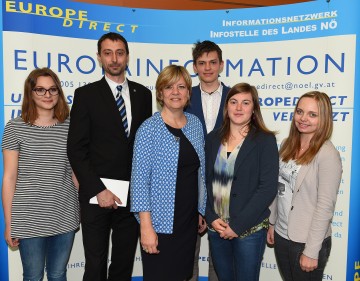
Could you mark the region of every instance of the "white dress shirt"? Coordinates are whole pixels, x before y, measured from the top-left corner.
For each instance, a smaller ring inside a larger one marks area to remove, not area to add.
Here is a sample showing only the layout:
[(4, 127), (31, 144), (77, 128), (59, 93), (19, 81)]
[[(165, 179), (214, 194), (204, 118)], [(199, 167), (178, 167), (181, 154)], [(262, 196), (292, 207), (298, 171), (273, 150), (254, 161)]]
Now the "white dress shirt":
[(214, 129), (218, 115), (221, 102), (222, 92), (222, 85), (220, 82), (219, 85), (218, 89), (210, 94), (206, 92), (201, 88), (201, 84), (200, 83), (201, 97), (202, 107), (206, 126), (206, 130), (208, 134), (209, 133)]

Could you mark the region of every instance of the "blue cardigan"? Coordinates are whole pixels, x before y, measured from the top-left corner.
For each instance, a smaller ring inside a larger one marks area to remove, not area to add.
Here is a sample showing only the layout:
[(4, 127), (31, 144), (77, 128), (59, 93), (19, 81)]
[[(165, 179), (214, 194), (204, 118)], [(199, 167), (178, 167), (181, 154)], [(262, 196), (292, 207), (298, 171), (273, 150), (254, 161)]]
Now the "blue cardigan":
[[(173, 229), (177, 169), (180, 144), (177, 138), (169, 132), (159, 112), (156, 112), (153, 116), (148, 119), (141, 125), (136, 134), (132, 167), (130, 201), (131, 199), (131, 211), (135, 213), (135, 216), (139, 222), (139, 212), (150, 212), (152, 222), (155, 232), (160, 233), (172, 233)], [(204, 139), (202, 131), (202, 126), (199, 120), (196, 116), (185, 112), (187, 123), (181, 130), (193, 146), (199, 158), (200, 162), (198, 192), (198, 212), (204, 215), (206, 204), (205, 167)]]

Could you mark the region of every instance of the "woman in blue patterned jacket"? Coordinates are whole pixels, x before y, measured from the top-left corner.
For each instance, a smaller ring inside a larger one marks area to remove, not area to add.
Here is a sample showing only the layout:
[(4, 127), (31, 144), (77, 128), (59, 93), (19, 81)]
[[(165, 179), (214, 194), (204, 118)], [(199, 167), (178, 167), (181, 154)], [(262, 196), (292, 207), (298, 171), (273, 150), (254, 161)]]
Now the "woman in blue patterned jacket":
[(131, 211), (134, 212), (140, 224), (143, 270), (144, 281), (154, 280), (159, 281), (177, 280), (182, 281), (191, 278), (194, 259), (194, 254), (198, 228), (199, 216), (204, 214), (206, 204), (204, 140), (200, 121), (196, 116), (183, 112), (184, 108), (189, 102), (191, 90), (191, 77), (183, 66), (170, 65), (161, 72), (156, 82), (156, 99), (162, 107), (161, 112), (157, 112), (143, 123), (136, 134), (131, 182)]

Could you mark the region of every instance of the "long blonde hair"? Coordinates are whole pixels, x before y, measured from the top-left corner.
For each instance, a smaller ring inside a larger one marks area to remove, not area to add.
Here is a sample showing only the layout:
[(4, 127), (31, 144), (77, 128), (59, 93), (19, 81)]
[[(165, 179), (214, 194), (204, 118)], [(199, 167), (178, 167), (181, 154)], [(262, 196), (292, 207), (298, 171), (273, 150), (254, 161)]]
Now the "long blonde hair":
[(313, 136), (310, 141), (309, 147), (303, 155), (296, 159), (297, 155), (300, 150), (301, 146), (300, 139), (300, 133), (295, 126), (295, 122), (294, 117), (292, 120), (289, 135), (281, 147), (280, 152), (280, 156), (285, 163), (292, 159), (297, 161), (295, 162), (300, 165), (305, 165), (310, 163), (318, 152), (323, 144), (331, 137), (333, 129), (333, 119), (332, 108), (330, 99), (327, 94), (322, 92), (316, 91), (311, 91), (301, 96), (297, 103), (294, 112), (295, 116), (300, 100), (306, 97), (311, 98), (317, 101), (319, 113), (319, 121), (318, 128)]

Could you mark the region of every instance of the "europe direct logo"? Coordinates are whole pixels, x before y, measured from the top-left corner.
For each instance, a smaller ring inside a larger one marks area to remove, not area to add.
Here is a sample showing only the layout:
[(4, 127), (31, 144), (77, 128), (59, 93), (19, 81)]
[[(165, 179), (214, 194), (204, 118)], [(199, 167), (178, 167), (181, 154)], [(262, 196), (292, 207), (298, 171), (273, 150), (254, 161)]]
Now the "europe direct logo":
[(62, 27), (69, 28), (85, 29), (95, 31), (99, 30), (103, 32), (108, 32), (112, 31), (121, 33), (126, 32), (131, 33), (135, 33), (139, 25), (135, 24), (131, 24), (112, 22), (97, 20), (93, 20), (88, 18), (88, 10), (78, 10), (70, 8), (64, 8), (57, 6), (48, 6), (44, 4), (37, 4), (28, 2), (18, 1), (5, 1), (5, 12), (10, 13), (20, 13), (38, 16), (62, 19)]

